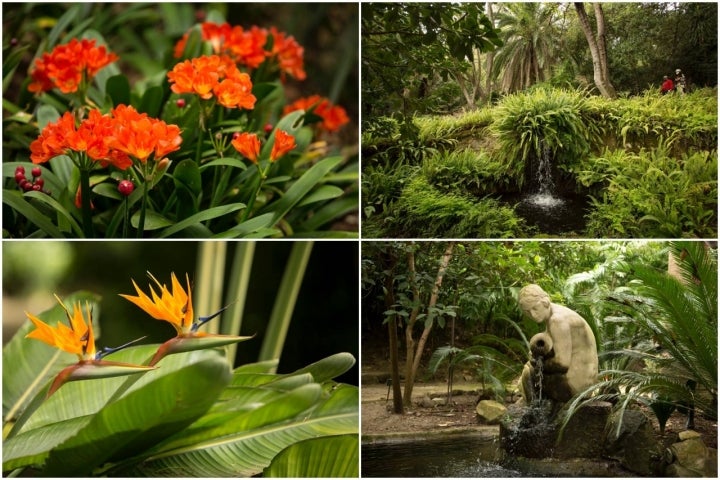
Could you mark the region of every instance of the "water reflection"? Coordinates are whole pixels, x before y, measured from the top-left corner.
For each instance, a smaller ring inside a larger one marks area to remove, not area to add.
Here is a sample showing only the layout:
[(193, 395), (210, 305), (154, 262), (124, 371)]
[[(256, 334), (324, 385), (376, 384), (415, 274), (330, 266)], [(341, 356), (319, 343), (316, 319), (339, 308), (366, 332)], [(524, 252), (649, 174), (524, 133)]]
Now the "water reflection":
[(363, 444), (361, 462), (362, 477), (523, 477), (520, 472), (504, 468), (496, 462), (499, 454), (497, 442), (486, 437), (472, 435), (449, 435), (444, 438), (383, 443)]

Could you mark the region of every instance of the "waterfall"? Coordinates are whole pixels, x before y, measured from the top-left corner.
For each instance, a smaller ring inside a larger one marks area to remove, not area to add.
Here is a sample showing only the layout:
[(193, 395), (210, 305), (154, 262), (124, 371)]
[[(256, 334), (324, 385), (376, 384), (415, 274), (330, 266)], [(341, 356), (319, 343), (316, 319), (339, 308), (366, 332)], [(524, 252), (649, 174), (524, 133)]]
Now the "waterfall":
[(532, 166), (531, 173), (531, 189), (530, 196), (526, 199), (532, 204), (545, 207), (553, 207), (563, 203), (562, 199), (556, 195), (556, 187), (553, 179), (552, 170), (552, 153), (550, 148), (542, 138), (540, 141), (540, 154)]

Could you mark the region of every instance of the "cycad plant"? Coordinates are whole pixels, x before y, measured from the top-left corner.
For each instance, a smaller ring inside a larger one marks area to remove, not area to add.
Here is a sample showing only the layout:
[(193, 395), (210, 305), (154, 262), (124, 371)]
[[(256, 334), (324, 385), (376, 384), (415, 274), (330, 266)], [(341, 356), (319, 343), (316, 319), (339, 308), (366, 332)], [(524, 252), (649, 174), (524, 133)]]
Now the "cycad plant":
[(645, 341), (627, 345), (623, 348), (605, 354), (632, 356), (643, 361), (645, 367), (639, 371), (635, 369), (609, 368), (600, 372), (601, 381), (576, 396), (569, 406), (567, 419), (584, 404), (596, 400), (610, 400), (621, 414), (628, 408), (639, 403), (657, 409), (658, 401), (681, 409), (693, 406), (700, 414), (715, 420), (717, 415), (717, 253), (705, 242), (677, 242), (671, 244), (671, 254), (677, 265), (676, 274), (650, 267), (640, 262), (630, 263), (631, 274), (636, 280), (636, 295), (624, 298), (631, 307), (630, 311)]

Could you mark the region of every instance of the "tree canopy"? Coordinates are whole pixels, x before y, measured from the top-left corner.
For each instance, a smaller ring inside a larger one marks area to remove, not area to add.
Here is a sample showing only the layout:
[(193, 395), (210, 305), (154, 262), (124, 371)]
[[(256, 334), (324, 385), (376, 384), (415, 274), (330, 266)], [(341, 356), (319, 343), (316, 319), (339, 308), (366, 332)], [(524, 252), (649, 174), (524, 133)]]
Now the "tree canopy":
[[(460, 108), (472, 108), (499, 95), (527, 88), (545, 81), (558, 86), (584, 87), (593, 86), (593, 65), (590, 49), (573, 4), (531, 3), (414, 4), (372, 3), (362, 6), (363, 115), (365, 119), (394, 113), (427, 113)], [(602, 3), (609, 75), (608, 79), (620, 95), (637, 94), (649, 88), (659, 87), (663, 75), (673, 75), (676, 68), (681, 68), (692, 88), (717, 85), (717, 3), (654, 2), (650, 3)], [(596, 8), (586, 8), (589, 25), (596, 25)]]

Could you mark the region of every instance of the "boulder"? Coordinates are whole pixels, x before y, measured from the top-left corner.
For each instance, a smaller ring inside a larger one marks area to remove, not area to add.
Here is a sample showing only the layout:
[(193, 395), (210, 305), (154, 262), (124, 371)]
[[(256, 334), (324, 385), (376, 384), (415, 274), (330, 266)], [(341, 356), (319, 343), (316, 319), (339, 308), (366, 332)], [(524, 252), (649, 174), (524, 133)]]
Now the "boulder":
[(604, 437), (607, 419), (609, 418), (612, 406), (609, 402), (599, 401), (594, 401), (583, 406), (570, 418), (555, 448), (554, 457), (559, 458), (600, 458), (603, 453), (603, 442), (598, 440)]
[(501, 403), (491, 400), (481, 400), (476, 406), (477, 419), (479, 423), (494, 424), (499, 423), (501, 419), (507, 412), (507, 408)]
[(665, 459), (670, 464), (666, 469), (666, 475), (676, 477), (708, 477), (717, 478), (717, 451), (706, 447), (699, 434), (693, 431), (681, 432), (679, 437), (681, 441), (675, 443), (666, 450)]
[[(606, 453), (607, 457), (618, 460), (623, 467), (635, 473), (645, 476), (654, 476), (661, 457), (660, 447), (655, 438), (652, 424), (640, 410), (625, 410), (621, 416), (619, 411), (612, 415), (610, 426), (606, 439)], [(618, 433), (618, 422), (620, 422), (620, 427)]]

